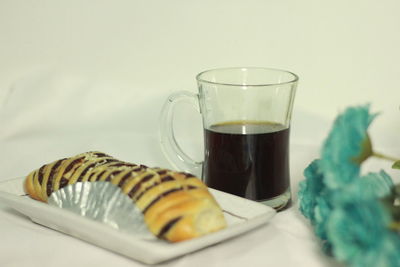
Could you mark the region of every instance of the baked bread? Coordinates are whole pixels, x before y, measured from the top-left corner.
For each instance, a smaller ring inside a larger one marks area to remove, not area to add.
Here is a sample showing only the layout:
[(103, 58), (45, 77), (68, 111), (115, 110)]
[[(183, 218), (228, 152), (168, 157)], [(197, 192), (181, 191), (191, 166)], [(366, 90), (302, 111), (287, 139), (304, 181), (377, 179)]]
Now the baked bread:
[(31, 172), (26, 178), (24, 184), (25, 192), (34, 199), (46, 202), (51, 193), (76, 182), (95, 181), (108, 181), (120, 187), (123, 193), (129, 196), (144, 215), (144, 219), (150, 231), (159, 238), (174, 242), (186, 240), (201, 236), (221, 229), (227, 226), (221, 209), (202, 181), (191, 174), (158, 168), (150, 168), (146, 166), (123, 162), (101, 152), (87, 152), (69, 158), (65, 158), (45, 165)]

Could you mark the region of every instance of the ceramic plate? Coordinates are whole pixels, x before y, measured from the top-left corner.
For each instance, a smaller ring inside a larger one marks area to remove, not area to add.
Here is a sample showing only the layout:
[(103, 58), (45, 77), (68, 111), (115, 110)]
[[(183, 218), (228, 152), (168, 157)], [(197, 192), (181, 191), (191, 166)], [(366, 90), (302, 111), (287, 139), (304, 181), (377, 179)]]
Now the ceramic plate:
[(11, 180), (0, 182), (0, 201), (30, 218), (34, 222), (64, 233), (98, 246), (126, 256), (133, 259), (149, 264), (153, 264), (172, 259), (221, 242), (228, 242), (228, 239), (245, 233), (268, 222), (275, 214), (275, 210), (262, 204), (216, 190), (210, 189), (210, 191), (214, 196), (224, 211), (224, 215), (228, 223), (228, 227), (217, 232), (195, 239), (177, 243), (168, 243), (162, 240), (146, 240), (131, 234), (119, 231), (106, 225), (101, 223), (62, 209), (32, 199), (25, 195), (23, 191), (23, 182), (24, 178), (17, 178)]

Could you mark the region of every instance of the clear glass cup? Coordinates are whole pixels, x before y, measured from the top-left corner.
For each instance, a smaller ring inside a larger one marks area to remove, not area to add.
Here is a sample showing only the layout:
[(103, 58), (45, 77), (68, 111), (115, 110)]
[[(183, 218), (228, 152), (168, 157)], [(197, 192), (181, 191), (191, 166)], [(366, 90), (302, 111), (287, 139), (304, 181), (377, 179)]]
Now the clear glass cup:
[[(177, 92), (169, 96), (161, 112), (160, 125), (160, 136), (161, 146), (166, 157), (176, 169), (201, 175), (202, 179), (209, 187), (260, 202), (279, 210), (288, 206), (291, 200), (289, 160), (289, 137), (291, 116), (298, 79), (296, 74), (283, 70), (264, 68), (240, 68), (211, 69), (197, 75), (198, 94), (185, 91)], [(204, 161), (198, 162), (189, 157), (179, 146), (174, 135), (173, 126), (173, 115), (178, 104), (183, 102), (190, 102), (201, 113), (204, 131)]]

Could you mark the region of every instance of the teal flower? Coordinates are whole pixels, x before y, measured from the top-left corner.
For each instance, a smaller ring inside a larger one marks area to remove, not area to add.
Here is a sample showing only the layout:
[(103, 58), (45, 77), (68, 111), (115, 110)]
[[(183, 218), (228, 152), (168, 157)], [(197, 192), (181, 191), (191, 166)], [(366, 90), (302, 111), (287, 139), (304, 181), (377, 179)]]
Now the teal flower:
[(347, 185), (355, 179), (359, 177), (361, 163), (372, 154), (371, 144), (367, 132), (368, 127), (376, 115), (369, 114), (369, 105), (347, 108), (345, 112), (337, 117), (331, 130), (323, 146), (321, 158), (321, 165), (325, 178), (325, 183), (329, 188), (336, 189)]
[[(310, 219), (311, 223), (315, 228), (315, 233), (320, 239), (324, 241), (327, 239), (326, 226), (325, 226), (332, 208), (330, 204), (330, 198), (331, 194), (324, 184), (324, 177), (320, 165), (321, 161), (317, 159), (312, 162), (304, 171), (305, 180), (300, 183), (300, 189), (298, 193), (300, 206), (300, 210), (306, 218)], [(324, 242), (324, 247), (327, 249), (330, 245)]]
[(326, 223), (326, 229), (327, 239), (332, 247), (332, 253), (337, 259), (346, 263), (352, 266), (400, 266), (400, 255), (395, 248), (400, 248), (400, 239), (397, 233), (393, 232), (388, 228), (392, 220), (390, 213), (379, 199), (389, 195), (393, 186), (391, 178), (383, 171), (377, 173), (371, 173), (355, 181), (346, 187), (336, 191), (332, 201), (333, 208)]
[(320, 168), (320, 160), (314, 160), (304, 171), (304, 175), (306, 179), (299, 184), (300, 190), (299, 188), (298, 197), (300, 201), (300, 210), (305, 217), (311, 220), (313, 224), (315, 221), (315, 208), (317, 204), (317, 199), (323, 195), (325, 188), (323, 181), (323, 174)]
[(358, 194), (363, 196), (365, 198), (382, 198), (390, 194), (394, 186), (393, 182), (391, 178), (385, 171), (381, 170), (380, 172), (376, 173), (369, 173), (357, 180), (351, 185), (352, 191), (359, 190)]
[(400, 198), (400, 186), (394, 186), (391, 177), (383, 171), (360, 176), (360, 168), (363, 161), (372, 155), (380, 155), (373, 152), (370, 140), (367, 131), (370, 124), (376, 115), (370, 114), (368, 105), (364, 106), (348, 108), (338, 116), (323, 146), (320, 159), (313, 161), (304, 171), (305, 180), (300, 183), (299, 198), (301, 213), (310, 220), (316, 234), (320, 238), (325, 251), (344, 263), (353, 266), (385, 266), (389, 267), (400, 266), (400, 207), (397, 203)]
[(331, 192), (327, 192), (328, 196), (325, 198), (321, 197), (317, 199), (317, 204), (315, 208), (315, 220), (314, 224), (315, 226), (314, 230), (316, 235), (321, 239), (323, 246), (324, 251), (328, 253), (329, 255), (331, 247), (330, 241), (328, 237), (327, 230), (327, 223), (329, 222), (331, 213), (332, 213), (333, 207), (330, 200), (332, 198), (332, 194)]
[(332, 253), (335, 258), (352, 266), (400, 266), (400, 254), (397, 249), (400, 247), (400, 240), (397, 233), (391, 231), (387, 228), (391, 219), (389, 214), (381, 203), (375, 199), (360, 199), (354, 198), (352, 201), (334, 209), (327, 224), (327, 233), (328, 239), (332, 246)]

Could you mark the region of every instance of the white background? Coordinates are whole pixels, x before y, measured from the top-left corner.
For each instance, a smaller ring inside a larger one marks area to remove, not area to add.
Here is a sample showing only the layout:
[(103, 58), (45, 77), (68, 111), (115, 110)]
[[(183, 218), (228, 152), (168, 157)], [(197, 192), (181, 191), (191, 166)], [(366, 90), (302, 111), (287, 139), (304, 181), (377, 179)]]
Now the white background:
[[(196, 91), (195, 74), (207, 69), (236, 66), (255, 66), (287, 69), (300, 76), (293, 117), (292, 137), (292, 187), (295, 197), (303, 169), (316, 156), (334, 117), (348, 106), (370, 103), (373, 111), (382, 113), (371, 126), (370, 133), (376, 149), (400, 157), (397, 147), (400, 128), (400, 2), (395, 0), (277, 1), (266, 0), (230, 1), (177, 1), (44, 1), (0, 0), (0, 179), (4, 180), (24, 175), (44, 163), (91, 149), (102, 150), (123, 159), (149, 165), (169, 167), (158, 145), (158, 118), (163, 103), (168, 95), (177, 90)], [(260, 267), (272, 262), (276, 266), (290, 266), (295, 262), (300, 266), (322, 266), (333, 264), (320, 252), (306, 221), (297, 213), (297, 206), (276, 216), (272, 224), (259, 232), (219, 247), (215, 247), (170, 263), (171, 266), (200, 265), (221, 266), (227, 257), (229, 266), (249, 264)], [(84, 251), (71, 265), (83, 262), (85, 266), (112, 262), (119, 266), (129, 266), (136, 263), (35, 225), (4, 208), (0, 214), (0, 233), (8, 241), (0, 244), (0, 266), (54, 266), (55, 262), (65, 260), (65, 251)], [(201, 158), (201, 141), (202, 135), (199, 115), (188, 109), (178, 119), (177, 131), (183, 146), (194, 157)], [(275, 228), (279, 230), (275, 240), (250, 250), (248, 241), (257, 245), (259, 234), (276, 233)], [(21, 248), (34, 252), (25, 257), (18, 257), (21, 246), (18, 241), (27, 245)], [(378, 164), (386, 168), (391, 165), (380, 161), (370, 163), (371, 168)], [(46, 256), (49, 249), (54, 253), (50, 261)], [(58, 253), (54, 246), (60, 246)], [(243, 241), (247, 249), (243, 251)]]

